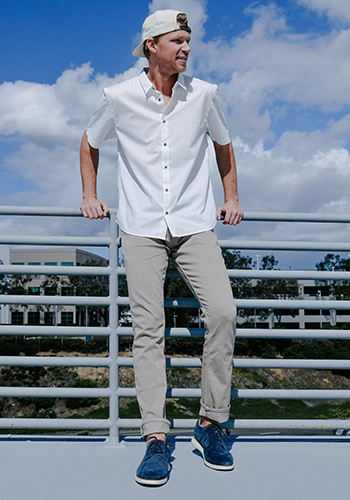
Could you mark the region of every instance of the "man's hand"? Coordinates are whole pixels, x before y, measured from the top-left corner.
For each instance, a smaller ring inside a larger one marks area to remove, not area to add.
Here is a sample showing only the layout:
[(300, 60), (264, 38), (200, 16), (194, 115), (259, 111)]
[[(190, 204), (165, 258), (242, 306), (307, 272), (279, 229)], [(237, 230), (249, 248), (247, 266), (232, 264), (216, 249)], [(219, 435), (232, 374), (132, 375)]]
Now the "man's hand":
[(227, 201), (224, 205), (220, 206), (217, 210), (217, 220), (222, 220), (223, 224), (236, 225), (240, 223), (243, 217), (244, 212), (241, 206), (237, 202), (231, 201)]
[(84, 199), (80, 206), (83, 216), (90, 219), (102, 219), (108, 215), (109, 210), (105, 202), (102, 202), (97, 199), (98, 198), (90, 197)]

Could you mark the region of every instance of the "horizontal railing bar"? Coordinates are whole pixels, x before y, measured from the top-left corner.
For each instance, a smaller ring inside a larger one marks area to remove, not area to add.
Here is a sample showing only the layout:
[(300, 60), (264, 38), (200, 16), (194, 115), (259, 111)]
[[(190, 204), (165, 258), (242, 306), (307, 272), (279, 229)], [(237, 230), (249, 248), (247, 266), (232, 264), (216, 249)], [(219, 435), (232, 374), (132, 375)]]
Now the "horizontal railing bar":
[(165, 336), (168, 337), (185, 337), (198, 338), (202, 338), (207, 330), (204, 328), (166, 328), (165, 331)]
[(29, 245), (52, 246), (69, 246), (74, 247), (78, 246), (105, 247), (110, 245), (111, 241), (109, 237), (85, 237), (53, 236), (19, 236), (12, 235), (8, 236), (0, 236), (0, 244), (7, 245)]
[[(350, 370), (350, 360), (334, 360), (292, 359), (233, 359), (233, 368), (274, 369), (307, 369), (330, 370)], [(181, 367), (202, 368), (202, 358), (166, 358), (166, 367), (171, 368)], [(128, 367), (133, 367), (133, 358), (129, 357), (119, 357), (117, 361), (119, 366)]]
[(51, 326), (39, 325), (35, 326), (27, 325), (0, 325), (0, 335), (12, 336), (12, 335), (35, 336), (45, 336), (76, 337), (99, 336), (110, 336), (112, 332), (111, 327), (82, 327), (71, 325), (73, 326)]
[(102, 388), (60, 388), (52, 387), (48, 388), (44, 387), (0, 387), (0, 397), (24, 397), (28, 398), (35, 397), (39, 398), (43, 397), (54, 398), (109, 398), (111, 394), (110, 389)]
[(234, 389), (231, 394), (231, 398), (248, 399), (323, 399), (350, 399), (350, 390), (307, 390), (299, 389), (295, 390), (291, 389)]
[[(94, 336), (109, 336), (112, 330), (108, 327), (83, 327), (73, 326), (68, 327), (62, 326), (48, 326), (40, 325), (36, 326), (22, 325), (0, 325), (0, 335), (45, 336), (79, 337)], [(241, 329), (237, 328), (237, 338), (275, 338), (279, 339), (298, 338), (315, 339), (319, 338), (346, 339), (350, 339), (350, 330), (322, 330), (318, 329), (312, 330), (294, 329), (296, 330), (280, 329), (269, 329), (255, 328), (251, 329), (245, 328)], [(200, 338), (204, 336), (205, 328), (166, 328), (165, 337), (177, 337)], [(117, 332), (119, 336), (133, 336), (133, 330), (131, 326), (129, 327), (118, 327)]]
[(317, 251), (332, 252), (336, 251), (343, 252), (348, 252), (350, 249), (350, 242), (309, 242), (287, 241), (275, 241), (269, 240), (270, 241), (236, 240), (219, 240), (218, 242), (221, 248), (239, 250), (269, 250), (304, 251)]
[[(284, 299), (280, 300), (276, 299), (235, 299), (235, 303), (238, 308), (247, 309), (312, 309), (316, 310), (325, 309), (336, 309), (334, 310), (350, 309), (350, 301), (346, 300), (342, 301), (338, 300), (312, 300)], [(198, 301), (193, 298), (165, 298), (165, 307), (179, 307), (198, 308)]]
[[(228, 276), (231, 278), (242, 279), (286, 279), (309, 280), (328, 280), (337, 281), (341, 280), (343, 281), (350, 280), (350, 273), (342, 271), (318, 271), (288, 270), (267, 270), (245, 269), (227, 269)], [(178, 278), (182, 276), (180, 274), (175, 268), (167, 271), (167, 277), (174, 278)], [(125, 274), (124, 268), (120, 268), (119, 274)]]
[[(278, 241), (273, 241), (223, 240), (219, 240), (219, 245), (224, 248), (239, 250), (280, 250), (299, 251), (348, 252), (350, 249), (350, 244), (341, 242), (332, 242)], [(102, 247), (109, 246), (110, 242), (110, 237), (76, 236), (0, 236), (0, 244), (5, 245), (30, 245), (53, 246), (81, 246)]]
[(32, 266), (20, 265), (0, 265), (0, 270), (1, 274), (19, 274), (42, 275), (62, 275), (93, 276), (106, 276), (110, 275), (112, 271), (111, 267), (70, 266)]
[(316, 223), (314, 222), (325, 223), (350, 223), (350, 215), (336, 214), (324, 214), (302, 213), (274, 212), (245, 212), (244, 215), (244, 221), (259, 221), (288, 222), (309, 222)]
[[(245, 269), (227, 269), (228, 277), (240, 279), (289, 279), (312, 280), (350, 280), (350, 272), (340, 271), (323, 271), (283, 270), (267, 270)], [(176, 278), (180, 277), (180, 273), (175, 269), (171, 269), (167, 271), (167, 277)], [(122, 267), (118, 268), (118, 275), (125, 275), (125, 268)]]
[(94, 306), (109, 306), (111, 303), (111, 299), (108, 297), (95, 297), (87, 296), (83, 297), (77, 296), (45, 296), (23, 295), (0, 295), (0, 304), (16, 304), (23, 305), (21, 304), (34, 305), (71, 305)]
[(234, 389), (231, 393), (231, 398), (248, 399), (323, 399), (350, 399), (350, 390), (307, 390), (299, 389), (295, 390), (291, 389)]
[[(291, 338), (316, 339), (321, 339), (325, 338), (330, 339), (350, 339), (350, 330), (330, 329), (331, 330), (313, 329), (274, 329), (252, 328), (237, 328), (237, 338), (266, 338), (287, 339)], [(166, 328), (165, 333), (165, 337), (177, 337), (200, 338), (204, 336), (205, 330), (204, 328)], [(131, 326), (129, 327), (118, 327), (117, 334), (121, 336), (133, 336), (133, 331)]]
[(294, 360), (286, 359), (233, 359), (233, 368), (251, 368), (260, 369), (264, 368), (277, 369), (306, 369), (329, 370), (350, 370), (350, 360), (333, 360), (315, 359), (292, 359)]
[[(350, 390), (319, 390), (269, 389), (233, 389), (231, 392), (231, 398), (236, 399), (321, 399), (337, 399), (350, 399)], [(193, 389), (175, 388), (173, 389), (168, 389), (166, 395), (167, 398), (201, 398), (201, 389)], [(117, 392), (119, 397), (136, 397), (136, 388), (119, 388)]]
[(0, 428), (7, 429), (84, 429), (97, 430), (104, 429), (110, 429), (111, 425), (110, 419), (62, 419), (58, 418), (54, 419), (26, 418), (0, 418)]
[[(350, 360), (334, 360), (286, 359), (233, 359), (233, 368), (253, 368), (257, 369), (261, 368), (278, 369), (308, 369), (331, 370), (350, 370)], [(56, 357), (36, 356), (32, 357), (16, 356), (0, 356), (0, 366), (43, 366), (95, 367), (110, 367), (111, 362), (110, 358), (74, 357)], [(202, 367), (202, 358), (166, 358), (166, 366), (170, 368), (183, 367)], [(117, 362), (118, 366), (127, 367), (133, 367), (133, 358), (129, 357), (118, 357)]]
[[(282, 419), (278, 420), (270, 419), (231, 419), (221, 425), (222, 428), (227, 429), (243, 430), (250, 429), (263, 430), (267, 429), (288, 430), (314, 430), (350, 429), (350, 420), (332, 419), (312, 419), (308, 420), (288, 419)], [(192, 429), (196, 426), (197, 419), (170, 419), (171, 427), (175, 429)], [(118, 419), (118, 427), (122, 429), (140, 427), (142, 422), (141, 419)]]
[(350, 309), (350, 300), (341, 301), (341, 300), (302, 300), (284, 299), (280, 300), (276, 299), (269, 300), (259, 299), (236, 299), (235, 303), (238, 308), (268, 309), (311, 309), (316, 310), (325, 309), (346, 310)]
[(0, 215), (9, 215), (32, 216), (60, 216), (82, 217), (82, 213), (78, 207), (49, 207), (13, 206), (0, 206)]
[(235, 420), (230, 420), (222, 425), (223, 428), (230, 429), (273, 429), (273, 428), (281, 430), (308, 430), (317, 429), (322, 430), (345, 429), (350, 427), (350, 420), (346, 419), (343, 420), (339, 419), (314, 419), (306, 420), (288, 419), (284, 420), (282, 419), (278, 420), (248, 419), (239, 419)]
[[(297, 242), (261, 241), (220, 240), (219, 243), (222, 248), (235, 249), (240, 250), (244, 249), (275, 250), (312, 251), (348, 251), (350, 247), (349, 243), (335, 242)], [(4, 235), (0, 237), (0, 244), (7, 245), (29, 245), (52, 246), (90, 246), (92, 247), (109, 246), (110, 242), (109, 237), (91, 237), (85, 236), (81, 237), (57, 236), (28, 236)]]
[[(267, 270), (245, 269), (227, 269), (228, 277), (240, 279), (287, 279), (310, 280), (330, 280), (334, 281), (341, 280), (350, 280), (350, 272), (339, 271), (318, 271), (288, 270)], [(167, 277), (175, 278), (180, 277), (180, 273), (175, 269), (167, 270)], [(120, 268), (119, 274), (124, 274), (125, 272), (124, 268)]]
[(294, 339), (350, 339), (350, 330), (337, 330), (329, 329), (331, 330), (313, 329), (275, 329), (243, 328), (241, 329), (237, 328), (237, 338), (255, 338)]
[[(246, 212), (244, 215), (244, 221), (265, 221), (282, 222), (286, 221), (293, 222), (306, 222), (341, 223), (350, 223), (350, 215), (334, 214), (293, 213), (285, 212)], [(23, 207), (13, 206), (0, 206), (0, 215), (42, 216), (63, 216), (82, 217), (81, 210), (77, 207), (35, 207), (27, 206)], [(109, 212), (116, 212), (117, 208), (112, 208)]]
[[(325, 300), (273, 299), (269, 300), (265, 299), (235, 299), (235, 303), (238, 308), (249, 309), (311, 309), (316, 310), (325, 309), (346, 310), (350, 309), (350, 300)], [(49, 305), (58, 305), (109, 306), (112, 300), (108, 297), (52, 296), (16, 295), (0, 295), (0, 304), (8, 304)], [(200, 307), (198, 301), (193, 298), (166, 298), (164, 302), (165, 307), (196, 308)], [(120, 297), (115, 301), (120, 305), (129, 305), (129, 297)]]
[(47, 367), (45, 366), (56, 367), (62, 366), (69, 367), (109, 367), (111, 363), (110, 357), (103, 358), (101, 357), (95, 358), (87, 356), (85, 357), (76, 357), (44, 356), (0, 356), (0, 366), (10, 366)]
[[(284, 419), (280, 420), (264, 419), (231, 419), (221, 425), (223, 429), (246, 430), (263, 430), (267, 429), (272, 430), (321, 430), (350, 429), (350, 420), (334, 419), (312, 419), (308, 420)], [(112, 426), (110, 419), (61, 419), (17, 418), (2, 418), (0, 421), (0, 428), (7, 429), (22, 429), (26, 428), (37, 429), (87, 429), (91, 430), (104, 429), (108, 429)], [(172, 429), (194, 429), (197, 419), (170, 419)], [(141, 424), (141, 419), (118, 419), (118, 427), (121, 429), (139, 428)]]
[(287, 279), (310, 280), (330, 280), (335, 281), (339, 280), (346, 281), (350, 281), (350, 272), (316, 271), (298, 271), (276, 270), (261, 270), (247, 269), (249, 270), (241, 269), (237, 269), (231, 270), (227, 270), (229, 277), (233, 278), (242, 279)]

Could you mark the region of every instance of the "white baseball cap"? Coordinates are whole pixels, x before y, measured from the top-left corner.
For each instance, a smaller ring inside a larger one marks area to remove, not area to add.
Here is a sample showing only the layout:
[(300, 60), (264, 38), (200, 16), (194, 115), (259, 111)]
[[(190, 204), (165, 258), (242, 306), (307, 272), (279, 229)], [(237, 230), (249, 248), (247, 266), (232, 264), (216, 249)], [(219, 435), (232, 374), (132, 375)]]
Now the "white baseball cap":
[(144, 42), (150, 38), (154, 37), (174, 31), (184, 29), (190, 33), (191, 32), (190, 28), (180, 25), (177, 21), (177, 17), (181, 12), (173, 10), (167, 9), (169, 10), (159, 10), (147, 17), (143, 24), (142, 29), (142, 41), (135, 49), (132, 54), (136, 57), (144, 57)]

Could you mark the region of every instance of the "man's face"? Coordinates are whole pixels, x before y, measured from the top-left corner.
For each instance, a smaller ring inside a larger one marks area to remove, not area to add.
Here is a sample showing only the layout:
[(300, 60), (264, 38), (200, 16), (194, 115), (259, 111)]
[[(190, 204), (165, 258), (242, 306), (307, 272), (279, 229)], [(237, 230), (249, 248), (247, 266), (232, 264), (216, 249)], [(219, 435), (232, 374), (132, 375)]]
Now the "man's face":
[(169, 74), (181, 73), (186, 70), (187, 61), (190, 50), (189, 43), (191, 39), (190, 35), (186, 31), (178, 30), (173, 32), (167, 33), (161, 36), (157, 44), (154, 45), (156, 60), (161, 70), (162, 70)]

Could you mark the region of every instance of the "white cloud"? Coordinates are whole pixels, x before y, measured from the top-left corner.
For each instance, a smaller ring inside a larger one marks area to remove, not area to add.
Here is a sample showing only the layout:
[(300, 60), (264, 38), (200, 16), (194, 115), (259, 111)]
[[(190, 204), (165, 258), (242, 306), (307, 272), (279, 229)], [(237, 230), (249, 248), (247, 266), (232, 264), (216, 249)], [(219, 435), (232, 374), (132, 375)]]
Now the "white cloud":
[(279, 10), (273, 4), (265, 7), (253, 8), (249, 11), (255, 18), (251, 29), (229, 43), (220, 39), (203, 44), (199, 67), (203, 74), (213, 74), (225, 81), (226, 101), (230, 102), (233, 107), (242, 102), (249, 104), (253, 98), (255, 106), (262, 106), (277, 100), (290, 103), (296, 103), (304, 107), (319, 106), (325, 111), (337, 110), (350, 105), (350, 95), (348, 91), (348, 83), (350, 79), (350, 67), (348, 63), (350, 40), (350, 30), (339, 30), (327, 35), (302, 35), (294, 33)]
[(31, 82), (17, 81), (13, 83), (7, 81), (0, 86), (0, 134), (7, 135), (17, 134), (38, 144), (50, 142), (59, 143), (63, 141), (79, 140), (93, 110), (102, 94), (103, 87), (108, 86), (136, 75), (140, 69), (140, 62), (124, 73), (113, 78), (109, 78), (106, 74), (92, 76), (93, 70), (88, 62), (80, 67), (64, 71), (54, 85), (37, 84)]
[(298, 3), (305, 6), (310, 9), (314, 10), (320, 14), (326, 14), (330, 18), (339, 20), (343, 22), (350, 22), (350, 17), (349, 4), (348, 0), (297, 0)]
[[(124, 73), (111, 78), (106, 75), (94, 75), (89, 63), (77, 68), (64, 71), (53, 86), (20, 81), (0, 85), (0, 135), (20, 137), (20, 146), (3, 159), (3, 168), (10, 174), (22, 179), (21, 186), (28, 184), (28, 188), (2, 196), (2, 204), (38, 206), (79, 206), (81, 199), (81, 185), (79, 169), (79, 150), (81, 137), (90, 117), (102, 94), (102, 88), (139, 74), (142, 65), (141, 61), (135, 60), (135, 66)], [(99, 188), (101, 195), (112, 207), (115, 203), (111, 187), (116, 178), (115, 143), (111, 141), (103, 146), (99, 182)]]

